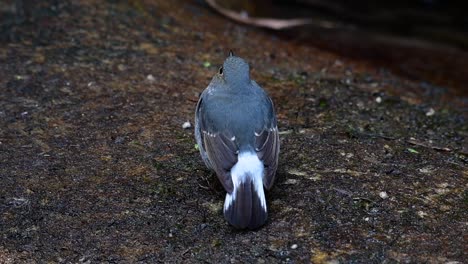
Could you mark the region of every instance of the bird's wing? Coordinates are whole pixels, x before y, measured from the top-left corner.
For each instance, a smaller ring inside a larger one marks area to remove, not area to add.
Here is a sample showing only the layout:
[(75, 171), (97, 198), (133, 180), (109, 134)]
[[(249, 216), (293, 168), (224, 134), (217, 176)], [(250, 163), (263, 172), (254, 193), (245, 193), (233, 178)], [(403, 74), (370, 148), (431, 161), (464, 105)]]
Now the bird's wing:
[(263, 182), (265, 188), (270, 189), (274, 183), (276, 172), (278, 165), (278, 160), (280, 148), (279, 134), (277, 126), (277, 122), (276, 117), (274, 111), (273, 104), (270, 98), (268, 98), (271, 108), (271, 117), (270, 122), (265, 125), (261, 132), (255, 132), (255, 149), (259, 158), (263, 162), (265, 169), (264, 177)]
[(280, 145), (279, 140), (278, 128), (277, 126), (270, 128), (266, 128), (262, 131), (260, 133), (256, 133), (256, 148), (257, 154), (259, 158), (263, 162), (265, 169), (264, 177), (263, 181), (265, 189), (270, 189), (273, 185), (278, 164), (279, 150)]
[(209, 169), (213, 169), (213, 167), (208, 157), (205, 149), (203, 137), (203, 133), (201, 129), (200, 111), (201, 109), (204, 96), (203, 92), (197, 104), (196, 108), (195, 117), (195, 136), (198, 147), (200, 151), (201, 156), (205, 164)]
[(237, 161), (238, 147), (235, 142), (233, 136), (217, 131), (212, 131), (216, 129), (208, 129), (207, 122), (201, 115), (203, 114), (203, 96), (197, 107), (196, 114), (198, 121), (198, 130), (197, 141), (199, 141), (199, 147), (202, 153), (202, 157), (205, 155), (204, 159), (206, 164), (212, 169), (214, 170), (223, 186), (227, 192), (232, 193), (233, 189), (233, 184), (230, 171)]
[(237, 161), (238, 148), (232, 138), (223, 133), (210, 133), (206, 131), (203, 131), (203, 139), (207, 154), (214, 170), (226, 191), (230, 193), (233, 191), (233, 184), (230, 171)]

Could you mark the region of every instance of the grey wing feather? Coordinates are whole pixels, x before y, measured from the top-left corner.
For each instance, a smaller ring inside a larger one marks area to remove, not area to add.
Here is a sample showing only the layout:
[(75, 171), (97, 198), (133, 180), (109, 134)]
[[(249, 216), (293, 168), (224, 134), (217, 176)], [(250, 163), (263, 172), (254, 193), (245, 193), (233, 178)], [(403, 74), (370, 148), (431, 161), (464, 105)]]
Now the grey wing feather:
[(272, 100), (265, 94), (269, 103), (271, 118), (267, 124), (265, 125), (260, 133), (256, 133), (255, 147), (259, 158), (264, 163), (265, 169), (263, 180), (263, 185), (267, 190), (271, 188), (275, 180), (276, 172), (278, 165), (278, 160), (280, 148), (279, 132), (277, 126), (277, 121)]
[(214, 170), (226, 191), (230, 193), (233, 191), (233, 183), (231, 177), (230, 170), (237, 161), (237, 145), (226, 135), (219, 133), (210, 133), (205, 126), (204, 120), (201, 120), (200, 115), (203, 110), (203, 100), (204, 96), (203, 93), (198, 103), (196, 109), (195, 134), (202, 158), (207, 167)]
[(198, 102), (196, 107), (195, 120), (195, 136), (196, 140), (202, 159), (207, 167), (210, 169), (213, 169), (206, 152), (205, 150), (204, 143), (202, 137), (202, 131), (200, 126), (200, 122), (201, 122), (199, 117), (201, 105), (202, 105), (203, 97), (203, 93)]
[(278, 128), (276, 126), (272, 128), (266, 128), (260, 133), (256, 134), (256, 149), (259, 159), (263, 161), (265, 167), (264, 180), (263, 182), (264, 186), (267, 190), (271, 188), (274, 182), (277, 168), (278, 164), (279, 151), (280, 147)]
[(223, 186), (227, 192), (232, 193), (233, 189), (233, 184), (230, 171), (237, 161), (237, 146), (225, 135), (220, 133), (216, 134), (208, 134), (206, 131), (203, 136), (207, 154), (212, 165), (213, 169), (216, 173)]

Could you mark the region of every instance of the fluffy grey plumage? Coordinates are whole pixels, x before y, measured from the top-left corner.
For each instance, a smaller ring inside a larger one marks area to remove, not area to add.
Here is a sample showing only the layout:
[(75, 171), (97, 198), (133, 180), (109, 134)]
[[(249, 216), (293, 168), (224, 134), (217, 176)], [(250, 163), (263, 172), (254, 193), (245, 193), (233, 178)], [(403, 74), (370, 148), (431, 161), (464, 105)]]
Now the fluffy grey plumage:
[(254, 81), (250, 79), (250, 72), (249, 65), (242, 59), (231, 54), (202, 94), (197, 105), (195, 117), (195, 134), (202, 158), (208, 168), (214, 170), (227, 193), (224, 208), (224, 214), (227, 221), (235, 227), (254, 229), (264, 224), (267, 218), (267, 207), (263, 188), (270, 189), (274, 182), (278, 162), (279, 148), (279, 141), (276, 117), (272, 102), (264, 90)]

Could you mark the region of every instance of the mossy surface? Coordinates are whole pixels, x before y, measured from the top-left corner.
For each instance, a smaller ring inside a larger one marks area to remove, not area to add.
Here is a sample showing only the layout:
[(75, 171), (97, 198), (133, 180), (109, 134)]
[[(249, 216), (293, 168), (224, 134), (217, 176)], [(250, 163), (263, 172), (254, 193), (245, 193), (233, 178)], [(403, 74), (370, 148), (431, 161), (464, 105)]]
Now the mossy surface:
[[(266, 32), (232, 23), (217, 15), (200, 1), (43, 1), (32, 6), (34, 16), (18, 23), (6, 8), (1, 34), (0, 66), (0, 263), (153, 263), (157, 262), (268, 263), (338, 263), (440, 263), (466, 260), (467, 204), (467, 124), (463, 113), (446, 103), (405, 91), (419, 85), (372, 66), (295, 42), (279, 39)], [(207, 85), (230, 48), (253, 65), (252, 77), (269, 92), (276, 106), (281, 134), (281, 155), (276, 185), (268, 194), (269, 222), (256, 232), (236, 231), (225, 222), (221, 212), (224, 192), (216, 177), (206, 169), (194, 146), (193, 119), (198, 95)], [(192, 122), (192, 128), (182, 129), (182, 123)]]

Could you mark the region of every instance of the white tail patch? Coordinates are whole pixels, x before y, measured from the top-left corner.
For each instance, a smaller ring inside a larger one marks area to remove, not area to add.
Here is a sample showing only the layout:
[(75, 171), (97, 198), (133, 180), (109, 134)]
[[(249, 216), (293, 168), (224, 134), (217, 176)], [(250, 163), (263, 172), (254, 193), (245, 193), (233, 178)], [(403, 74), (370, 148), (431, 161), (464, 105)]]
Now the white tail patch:
[(265, 196), (263, 186), (263, 181), (264, 167), (262, 161), (260, 161), (256, 153), (252, 152), (242, 152), (238, 154), (238, 162), (232, 167), (231, 172), (231, 177), (233, 182), (234, 188), (232, 193), (227, 193), (225, 200), (224, 207), (224, 212), (228, 209), (236, 198), (236, 193), (239, 185), (249, 180), (254, 184), (255, 194), (253, 195), (258, 195), (261, 203), (262, 208), (266, 211), (267, 209)]

